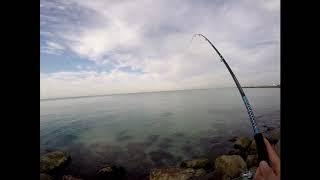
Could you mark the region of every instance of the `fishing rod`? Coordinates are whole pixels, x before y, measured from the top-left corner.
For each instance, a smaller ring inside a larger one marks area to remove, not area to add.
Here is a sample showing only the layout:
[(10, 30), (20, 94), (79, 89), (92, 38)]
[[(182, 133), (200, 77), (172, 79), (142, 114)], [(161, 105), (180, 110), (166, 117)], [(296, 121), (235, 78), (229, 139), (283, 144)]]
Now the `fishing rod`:
[(246, 108), (249, 116), (250, 122), (252, 126), (254, 134), (254, 137), (256, 144), (258, 154), (258, 158), (259, 162), (264, 160), (265, 161), (269, 163), (270, 163), (269, 160), (268, 155), (264, 141), (262, 133), (260, 133), (259, 129), (255, 120), (255, 116), (250, 105), (248, 100), (240, 84), (230, 67), (225, 60), (221, 54), (217, 49), (211, 42), (210, 40), (203, 35), (201, 34), (196, 34), (193, 36), (199, 36), (204, 38), (213, 48), (217, 53), (219, 56), (221, 60), (225, 65), (230, 73), (239, 91)]

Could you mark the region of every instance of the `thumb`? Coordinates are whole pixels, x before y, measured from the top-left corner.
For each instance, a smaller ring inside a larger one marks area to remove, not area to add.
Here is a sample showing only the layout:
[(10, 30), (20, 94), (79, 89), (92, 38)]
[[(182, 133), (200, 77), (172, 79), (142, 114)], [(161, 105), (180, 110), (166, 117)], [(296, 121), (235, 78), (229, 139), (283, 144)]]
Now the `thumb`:
[(261, 173), (263, 177), (268, 177), (273, 174), (273, 171), (265, 161), (261, 161), (259, 165), (259, 168)]

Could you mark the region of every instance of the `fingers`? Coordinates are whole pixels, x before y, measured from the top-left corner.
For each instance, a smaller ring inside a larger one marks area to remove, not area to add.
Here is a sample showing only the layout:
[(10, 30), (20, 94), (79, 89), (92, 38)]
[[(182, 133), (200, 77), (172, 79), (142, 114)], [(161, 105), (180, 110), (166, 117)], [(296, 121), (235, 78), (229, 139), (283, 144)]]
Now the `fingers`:
[(255, 180), (264, 180), (264, 178), (261, 173), (260, 168), (258, 167), (255, 174), (254, 179)]
[(260, 173), (261, 171), (262, 176), (267, 177), (271, 174), (273, 173), (273, 171), (265, 161), (261, 161), (259, 165)]
[(267, 150), (269, 158), (270, 159), (272, 168), (276, 175), (280, 175), (280, 160), (277, 154), (273, 148), (272, 147), (268, 140), (265, 137), (264, 140)]

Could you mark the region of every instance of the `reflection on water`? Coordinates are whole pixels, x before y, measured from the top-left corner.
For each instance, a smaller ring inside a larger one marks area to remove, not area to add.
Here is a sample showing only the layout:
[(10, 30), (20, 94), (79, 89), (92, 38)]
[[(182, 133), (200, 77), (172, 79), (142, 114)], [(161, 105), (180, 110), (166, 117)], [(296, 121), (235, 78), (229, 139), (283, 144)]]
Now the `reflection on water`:
[[(133, 94), (98, 97), (40, 101), (41, 112), (40, 117), (40, 154), (54, 150), (64, 150), (70, 153), (72, 158), (72, 163), (67, 171), (81, 175), (90, 179), (89, 175), (93, 174), (106, 163), (115, 163), (120, 164), (137, 176), (147, 174), (149, 168), (176, 165), (185, 159), (196, 157), (206, 157), (213, 158), (226, 151), (232, 146), (228, 139), (233, 136), (244, 135), (250, 136), (252, 132), (244, 106), (236, 89), (230, 88), (228, 89), (219, 89), (184, 91), (153, 93)], [(258, 123), (261, 128), (265, 125), (276, 127), (280, 127), (280, 89), (245, 89), (249, 100), (254, 108)]]

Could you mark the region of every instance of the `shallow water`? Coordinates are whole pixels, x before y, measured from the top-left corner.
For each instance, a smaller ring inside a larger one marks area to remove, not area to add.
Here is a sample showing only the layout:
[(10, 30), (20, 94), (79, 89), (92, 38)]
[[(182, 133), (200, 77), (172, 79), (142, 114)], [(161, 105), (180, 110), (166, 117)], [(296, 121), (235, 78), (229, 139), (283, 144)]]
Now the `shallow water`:
[[(236, 88), (223, 88), (221, 89), (196, 90), (149, 93), (117, 95), (40, 101), (40, 154), (53, 150), (63, 150), (69, 152), (72, 158), (72, 163), (69, 172), (75, 174), (80, 174), (87, 177), (95, 172), (105, 163), (116, 163), (126, 167), (132, 174), (148, 174), (148, 168), (175, 165), (186, 159), (203, 156), (213, 158), (218, 154), (227, 151), (231, 144), (227, 141), (231, 137), (241, 135), (253, 135), (244, 105)], [(258, 126), (262, 128), (266, 125), (280, 127), (280, 88), (253, 88), (255, 89), (244, 89), (257, 117)]]

